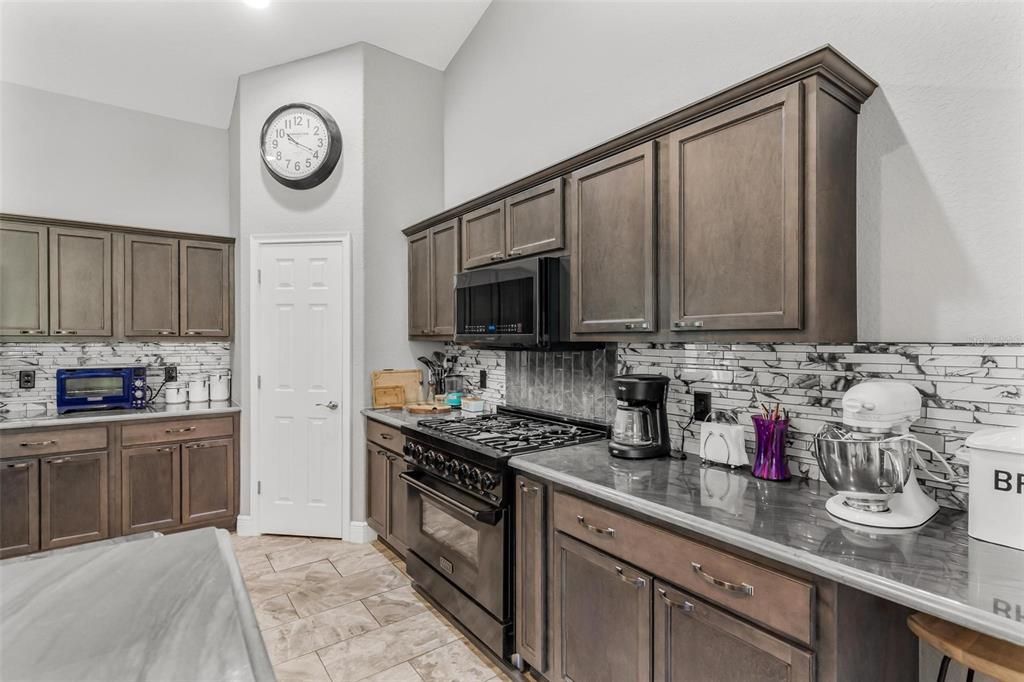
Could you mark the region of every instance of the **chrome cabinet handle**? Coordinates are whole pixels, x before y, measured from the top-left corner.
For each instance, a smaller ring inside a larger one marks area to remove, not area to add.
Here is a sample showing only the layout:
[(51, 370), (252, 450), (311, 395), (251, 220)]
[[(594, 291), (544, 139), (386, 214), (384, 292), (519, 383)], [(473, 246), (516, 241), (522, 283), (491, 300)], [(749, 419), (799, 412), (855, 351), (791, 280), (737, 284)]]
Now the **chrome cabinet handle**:
[(393, 436), (389, 434), (384, 433), (380, 433), (380, 437), (385, 440), (392, 440)]
[(492, 254), (489, 259), (492, 261), (502, 260), (505, 256), (502, 254)]
[(61, 458), (49, 459), (45, 461), (49, 464), (57, 464), (66, 463), (72, 459), (69, 457), (63, 457)]
[(45, 333), (43, 330), (20, 330), (19, 334), (26, 335), (41, 335)]
[(185, 449), (198, 449), (205, 448), (209, 447), (209, 444), (205, 442), (197, 442), (195, 443), (190, 443), (185, 445)]
[(170, 447), (160, 447), (155, 449), (156, 452), (172, 452), (174, 448)]
[(19, 447), (39, 447), (57, 444), (57, 440), (44, 440), (46, 441), (26, 442), (21, 442)]
[(176, 429), (166, 429), (165, 432), (169, 434), (174, 433), (184, 433), (191, 432), (196, 430), (196, 426), (193, 425), (188, 427)]
[(326, 403), (316, 403), (315, 406), (321, 406), (326, 407), (331, 410), (335, 410), (339, 407), (339, 403), (335, 401), (330, 401)]
[(727, 591), (741, 594), (747, 596), (752, 596), (754, 592), (754, 587), (748, 584), (744, 583), (737, 584), (722, 580), (714, 577), (704, 571), (701, 564), (696, 562), (691, 562), (692, 568), (702, 579), (711, 584)]
[(647, 329), (650, 325), (645, 322), (643, 323), (628, 323), (624, 325), (627, 330), (640, 329)]
[(55, 330), (52, 334), (59, 335), (74, 335), (78, 334), (78, 331), (74, 330)]
[(187, 331), (183, 334), (189, 336), (199, 335), (201, 333), (197, 331)]
[(676, 321), (671, 324), (674, 329), (689, 328), (699, 328), (704, 326), (704, 321), (700, 320), (690, 322), (682, 321)]
[(21, 462), (23, 463), (7, 464), (5, 468), (12, 469), (25, 469), (29, 467), (30, 463), (28, 462)]
[(159, 330), (158, 335), (165, 335), (165, 336), (174, 334), (174, 332), (170, 331), (160, 331)]
[(520, 250), (513, 250), (515, 251), (510, 251), (508, 254), (509, 257), (514, 257), (522, 255), (522, 251)]
[(581, 515), (577, 515), (576, 518), (579, 525), (596, 534), (611, 537), (615, 537), (615, 529), (610, 527), (606, 528), (600, 528), (586, 522), (585, 517)]
[[(532, 495), (539, 492), (539, 488), (536, 486), (529, 486), (524, 482), (520, 482), (519, 485), (520, 489), (524, 494), (528, 494)], [(579, 516), (576, 518), (579, 520), (583, 518)]]
[(665, 590), (659, 587), (658, 591), (660, 596), (667, 606), (681, 608), (686, 612), (693, 612), (695, 608), (693, 604), (689, 601), (677, 602), (670, 598)]
[(624, 569), (620, 566), (615, 566), (616, 572), (622, 581), (632, 585), (636, 588), (639, 589), (646, 585), (646, 579), (639, 577), (630, 577), (625, 574)]

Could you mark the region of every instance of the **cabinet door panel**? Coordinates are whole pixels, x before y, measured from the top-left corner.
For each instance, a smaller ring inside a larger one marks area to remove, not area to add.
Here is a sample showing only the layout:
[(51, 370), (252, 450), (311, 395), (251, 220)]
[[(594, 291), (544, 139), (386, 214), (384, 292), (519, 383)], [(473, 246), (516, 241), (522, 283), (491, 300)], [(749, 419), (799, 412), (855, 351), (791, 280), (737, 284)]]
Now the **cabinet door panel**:
[(462, 268), (466, 269), (492, 263), (505, 258), (505, 216), (504, 201), (499, 201), (471, 212), (463, 216), (461, 237), (462, 251)]
[(432, 282), (431, 278), (430, 231), (426, 230), (408, 238), (408, 332), (410, 336), (431, 335), (431, 296)]
[(559, 178), (506, 199), (507, 243), (507, 256), (511, 258), (564, 248), (563, 180)]
[(43, 459), (41, 469), (41, 546), (44, 550), (106, 538), (109, 534), (108, 513), (108, 458), (106, 452), (100, 452), (52, 457)]
[(406, 525), (407, 493), (405, 482), (399, 478), (399, 474), (407, 469), (407, 465), (401, 457), (393, 454), (388, 454), (388, 486), (387, 497), (388, 501), (387, 540), (398, 553), (404, 556), (408, 546), (408, 533)]
[(659, 682), (732, 682), (736, 680), (762, 680), (766, 682), (810, 682), (813, 678), (813, 658), (811, 654), (668, 585), (657, 582), (655, 594), (654, 640), (655, 679)]
[(562, 534), (556, 534), (555, 599), (559, 625), (556, 634), (556, 678), (568, 682), (619, 682), (623, 680), (651, 680), (651, 577), (629, 566)]
[(179, 240), (128, 234), (124, 238), (125, 268), (124, 276), (125, 336), (171, 336), (179, 334)]
[(802, 273), (802, 233), (801, 84), (796, 83), (681, 129), (669, 136), (670, 160), (670, 209), (672, 305), (672, 329), (798, 329), (801, 323)]
[(123, 449), (122, 454), (122, 530), (124, 534), (178, 526), (181, 520), (181, 504), (180, 449), (178, 445)]
[(430, 233), (431, 246), (430, 250), (431, 262), (431, 307), (432, 315), (430, 327), (434, 336), (454, 336), (454, 276), (457, 271), (458, 221), (453, 221), (444, 225), (431, 228)]
[(547, 561), (547, 529), (545, 517), (545, 487), (521, 476), (516, 479), (516, 542), (515, 627), (516, 649), (526, 662), (542, 673), (547, 673), (546, 648), (545, 643), (547, 628), (547, 583), (546, 579)]
[(227, 244), (182, 240), (180, 250), (180, 316), (181, 334), (185, 336), (226, 337), (231, 334), (231, 250)]
[(14, 223), (0, 223), (0, 335), (45, 335), (48, 331), (48, 262), (47, 227)]
[(234, 442), (231, 438), (188, 443), (182, 446), (181, 455), (182, 489), (182, 523), (191, 523), (211, 518), (229, 516), (234, 513)]
[(49, 295), (50, 333), (55, 335), (112, 336), (112, 236), (106, 232), (73, 228), (49, 228)]
[(387, 520), (388, 508), (387, 493), (389, 472), (388, 467), (388, 461), (384, 451), (373, 447), (367, 447), (367, 523), (373, 530), (386, 539), (387, 535)]
[(573, 173), (570, 179), (570, 212), (573, 228), (573, 250), (572, 333), (628, 332), (649, 332), (655, 329), (655, 213), (654, 142), (621, 153)]
[(33, 552), (39, 550), (39, 465), (37, 459), (17, 461), (7, 461), (0, 464), (0, 559)]

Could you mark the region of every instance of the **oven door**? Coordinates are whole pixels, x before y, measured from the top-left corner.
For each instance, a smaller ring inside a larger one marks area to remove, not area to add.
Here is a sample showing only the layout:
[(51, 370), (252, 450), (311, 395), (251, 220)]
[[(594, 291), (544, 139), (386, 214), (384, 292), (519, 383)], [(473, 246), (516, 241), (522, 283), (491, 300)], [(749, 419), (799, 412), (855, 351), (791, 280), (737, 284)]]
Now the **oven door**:
[(420, 558), (499, 620), (505, 619), (507, 606), (504, 602), (504, 576), (506, 568), (504, 558), (506, 515), (502, 509), (485, 503), (422, 471), (414, 470), (398, 474), (407, 485), (409, 546)]

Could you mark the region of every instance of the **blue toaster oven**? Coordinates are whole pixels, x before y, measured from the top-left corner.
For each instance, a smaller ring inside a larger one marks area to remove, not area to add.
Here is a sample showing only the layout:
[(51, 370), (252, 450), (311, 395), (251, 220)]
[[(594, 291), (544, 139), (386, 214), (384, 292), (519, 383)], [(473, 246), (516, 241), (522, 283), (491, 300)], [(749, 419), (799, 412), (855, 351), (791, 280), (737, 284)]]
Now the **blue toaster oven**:
[(146, 376), (146, 369), (143, 365), (132, 367), (94, 367), (63, 369), (58, 369), (56, 376), (56, 400), (58, 412), (63, 413), (78, 410), (124, 408), (145, 408), (147, 395)]

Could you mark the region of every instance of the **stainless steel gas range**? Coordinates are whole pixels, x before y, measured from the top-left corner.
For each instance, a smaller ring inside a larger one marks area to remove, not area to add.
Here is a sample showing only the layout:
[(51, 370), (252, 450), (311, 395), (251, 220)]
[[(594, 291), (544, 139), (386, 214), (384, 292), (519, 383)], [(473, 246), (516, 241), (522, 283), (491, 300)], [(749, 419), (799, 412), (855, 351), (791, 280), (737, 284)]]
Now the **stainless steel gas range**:
[(431, 597), (493, 651), (506, 660), (512, 655), (513, 613), (513, 475), (508, 469), (508, 461), (512, 456), (607, 438), (607, 426), (599, 423), (556, 417), (514, 408), (501, 408), (494, 414), (448, 419), (425, 419), (401, 429), (406, 438), (405, 457), (411, 468), (400, 475), (407, 485), (408, 505), (407, 527), (410, 551), (406, 557), (408, 570), (417, 587)]

